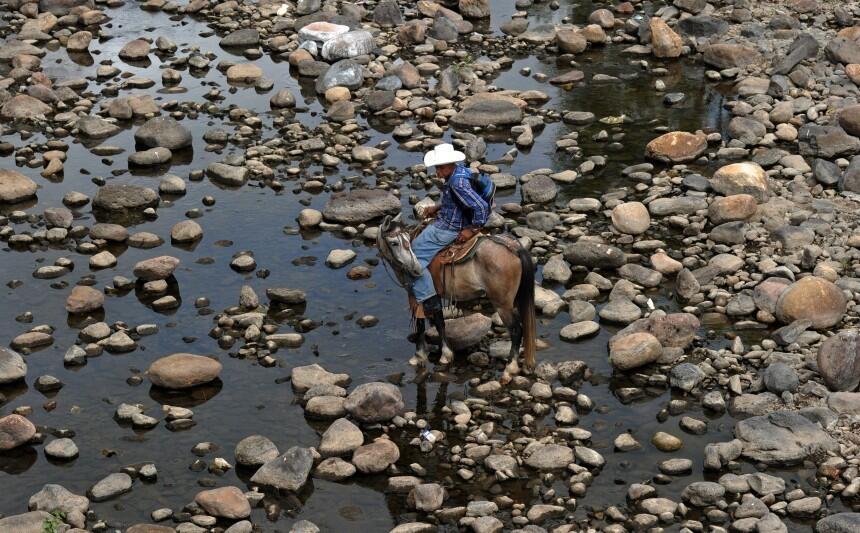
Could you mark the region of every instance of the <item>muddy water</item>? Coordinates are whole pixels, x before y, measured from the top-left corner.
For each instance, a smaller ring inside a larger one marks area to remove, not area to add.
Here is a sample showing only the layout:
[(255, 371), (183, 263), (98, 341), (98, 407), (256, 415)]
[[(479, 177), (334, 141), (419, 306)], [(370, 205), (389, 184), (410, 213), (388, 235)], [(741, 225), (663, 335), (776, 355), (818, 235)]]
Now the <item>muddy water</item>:
[[(349, 372), (355, 384), (405, 372), (403, 393), (409, 408), (429, 417), (432, 426), (441, 427), (440, 409), (449, 400), (468, 396), (466, 380), (476, 374), (464, 367), (416, 386), (406, 362), (411, 352), (403, 293), (378, 267), (369, 281), (348, 281), (343, 270), (328, 270), (322, 262), (332, 248), (356, 247), (358, 263), (376, 258), (374, 249), (332, 234), (298, 234), (291, 231), (302, 201), (321, 210), (327, 194), (294, 193), (290, 182), (280, 194), (251, 184), (237, 190), (224, 190), (207, 181), (189, 182), (187, 195), (158, 210), (158, 219), (131, 227), (164, 235), (192, 209), (202, 209), (203, 240), (190, 250), (165, 244), (156, 250), (112, 249), (120, 263), (114, 268), (90, 273), (86, 257), (64, 248), (45, 248), (32, 252), (3, 248), (0, 254), (4, 283), (0, 297), (0, 338), (3, 342), (39, 323), (55, 326), (55, 344), (28, 355), (28, 385), (0, 389), (7, 399), (0, 416), (20, 406), (33, 406), (32, 420), (48, 433), (72, 432), (81, 455), (70, 463), (56, 464), (46, 459), (40, 446), (0, 457), (0, 513), (25, 512), (29, 496), (51, 481), (78, 493), (125, 465), (154, 462), (160, 472), (153, 483), (136, 482), (132, 492), (94, 507), (100, 517), (117, 527), (148, 520), (150, 511), (164, 506), (179, 510), (202, 487), (215, 483), (245, 486), (251, 473), (233, 469), (221, 477), (192, 470), (194, 444), (208, 440), (220, 448), (204, 460), (222, 457), (233, 463), (233, 448), (240, 439), (255, 433), (267, 435), (283, 450), (293, 445), (316, 446), (325, 426), (305, 419), (285, 378), (292, 367), (316, 362), (335, 372)], [(600, 123), (578, 128), (585, 156), (608, 155), (607, 167), (564, 188), (561, 199), (598, 195), (625, 185), (620, 169), (641, 161), (645, 143), (656, 135), (655, 127), (690, 130), (723, 127), (722, 95), (703, 81), (703, 67), (684, 61), (665, 64), (667, 90), (686, 92), (687, 101), (669, 109), (652, 87), (656, 78), (623, 56), (617, 44), (576, 58), (588, 81), (597, 72), (619, 76), (621, 81), (583, 84), (568, 92), (519, 74), (523, 67), (552, 76), (563, 70), (553, 58), (515, 57), (514, 67), (500, 74), (493, 84), (506, 89), (538, 88), (551, 95), (550, 109), (591, 111), (599, 117), (625, 114), (632, 122), (619, 127), (626, 135), (616, 150), (589, 139), (601, 129), (617, 132)], [(661, 495), (674, 497), (692, 480), (702, 478), (703, 444), (730, 438), (732, 421), (728, 416), (711, 418), (706, 436), (685, 435), (678, 426), (680, 416), (656, 417), (673, 397), (663, 388), (649, 389), (650, 397), (624, 405), (613, 392), (632, 383), (647, 384), (647, 376), (614, 377), (606, 358), (606, 340), (616, 331), (606, 326), (596, 338), (565, 345), (556, 337), (567, 316), (540, 320), (540, 334), (552, 347), (539, 353), (542, 361), (586, 360), (596, 376), (578, 389), (596, 400), (597, 410), (581, 415), (580, 426), (593, 432), (592, 445), (609, 461), (579, 504), (578, 517), (611, 504), (623, 504), (627, 484), (652, 479), (658, 462), (669, 457), (647, 443), (656, 430), (684, 436), (685, 447), (676, 455), (694, 460), (694, 472), (659, 488)], [(104, 288), (116, 274), (130, 277), (134, 263), (157, 254), (173, 254), (183, 262), (175, 274), (182, 306), (168, 313), (156, 313), (132, 293), (106, 297), (105, 321), (159, 325), (159, 334), (141, 339), (136, 352), (90, 358), (85, 367), (63, 368), (63, 352), (75, 342), (80, 324), (68, 324), (62, 303), (70, 287), (83, 277)], [(205, 295), (216, 312), (237, 302), (240, 287), (246, 283), (262, 295), (269, 286), (301, 287), (309, 294), (305, 316), (320, 323), (300, 349), (278, 351), (279, 366), (267, 369), (229, 355), (207, 336), (213, 316), (194, 308), (194, 299)], [(361, 478), (342, 484), (316, 480), (297, 498), (269, 499), (287, 516), (275, 524), (266, 520), (263, 508), (254, 510), (252, 520), (268, 531), (285, 531), (297, 517), (312, 520), (326, 531), (384, 531), (411, 516), (402, 497), (384, 493), (384, 478)], [(111, 158), (95, 157), (82, 143), (71, 144), (64, 179), (50, 183), (32, 169), (19, 169), (40, 183), (39, 202), (29, 213), (60, 205), (66, 191), (95, 192), (94, 177), (155, 187), (164, 172), (183, 176), (242, 149), (231, 145), (220, 154), (204, 151), (203, 131), (213, 127), (233, 128), (224, 118), (201, 115), (182, 120), (194, 133), (194, 146), (169, 167), (144, 174), (124, 171), (136, 124), (102, 143), (122, 147), (127, 152)], [(183, 49), (192, 46), (220, 57), (241, 60), (218, 47), (218, 38), (202, 23), (145, 12), (130, 4), (112, 11), (111, 38), (95, 47), (93, 56), (69, 58), (64, 49), (50, 52), (42, 63), (53, 78), (93, 77), (99, 62), (113, 58), (127, 41), (143, 35), (167, 35)], [(221, 383), (187, 395), (163, 397), (147, 385), (130, 386), (125, 379), (144, 371), (154, 359), (173, 352), (215, 353), (224, 364)], [(161, 60), (153, 54), (151, 65), (117, 65), (126, 71), (158, 81), (154, 88), (142, 90), (162, 102), (197, 101), (217, 85), (226, 99), (220, 104), (256, 109), (264, 120), (263, 139), (277, 136), (267, 112), (270, 94), (259, 94), (252, 88), (227, 89), (225, 76), (213, 67), (206, 74), (183, 73), (184, 94), (159, 91)], [(452, 480), (450, 505), (503, 492), (526, 504), (540, 501), (541, 481), (536, 477), (495, 486), (492, 478), (463, 483), (433, 455), (424, 456), (407, 446), (414, 433), (396, 434), (404, 454), (399, 464), (423, 463), (433, 479)], [(162, 425), (138, 432), (113, 420), (117, 404), (142, 403), (158, 419), (162, 403), (192, 407), (196, 427), (172, 433)], [(521, 174), (540, 167), (573, 168), (580, 163), (555, 154), (554, 141), (574, 128), (561, 123), (548, 124), (533, 147), (505, 171)], [(255, 61), (267, 76), (305, 98), (301, 122), (315, 125), (322, 109), (315, 95), (291, 76), (288, 64), (263, 57)], [(588, 2), (534, 13), (532, 25), (568, 17), (581, 24), (593, 6)], [(76, 270), (57, 280), (36, 280), (30, 273), (60, 257), (73, 258)], [(228, 267), (232, 254), (250, 249), (268, 277), (236, 273)], [(629, 429), (645, 447), (625, 455), (612, 452), (613, 437)], [(31, 388), (35, 378), (46, 373), (62, 379), (65, 388), (47, 396)], [(400, 151), (393, 142), (386, 164), (400, 168), (419, 162), (417, 155)], [(360, 169), (341, 168), (332, 173), (310, 166), (305, 173), (324, 175), (329, 183), (361, 174)], [(678, 310), (663, 290), (652, 293), (657, 306), (668, 311)], [(493, 28), (513, 11), (513, 1), (499, 2)], [(378, 326), (362, 330), (355, 320), (366, 313), (380, 317)], [(76, 224), (94, 224), (93, 214), (86, 207), (76, 214)], [(489, 145), (489, 160), (511, 149), (504, 142)], [(800, 471), (785, 474), (796, 483), (805, 484), (812, 472)], [(15, 317), (28, 310), (34, 314), (33, 324), (19, 324)], [(391, 138), (386, 132), (369, 130), (372, 144)], [(516, 428), (518, 411), (512, 408), (503, 427)], [(7, 130), (1, 139), (20, 143), (17, 132)], [(214, 208), (201, 205), (204, 194), (218, 199)], [(562, 477), (553, 483), (557, 492), (566, 493)], [(541, 431), (551, 431), (554, 422), (547, 416)], [(697, 407), (684, 414), (708, 418)], [(13, 290), (5, 284), (14, 278), (23, 282)], [(50, 399), (57, 402), (54, 411), (42, 408)], [(501, 200), (520, 201), (514, 190)], [(98, 93), (102, 87), (92, 82), (88, 90)], [(32, 229), (18, 223), (16, 232)], [(29, 141), (45, 140), (38, 132)]]

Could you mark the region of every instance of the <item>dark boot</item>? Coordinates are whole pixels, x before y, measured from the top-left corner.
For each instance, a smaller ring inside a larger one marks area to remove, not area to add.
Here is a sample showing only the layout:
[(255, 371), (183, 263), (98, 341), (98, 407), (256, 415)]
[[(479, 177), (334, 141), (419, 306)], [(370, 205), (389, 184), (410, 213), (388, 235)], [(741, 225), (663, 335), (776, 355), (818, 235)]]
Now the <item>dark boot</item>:
[(453, 354), (448, 345), (445, 332), (445, 324), (441, 300), (438, 295), (435, 295), (422, 303), (425, 314), (436, 328), (440, 338), (442, 353), (440, 360), (440, 364), (449, 364), (453, 359)]

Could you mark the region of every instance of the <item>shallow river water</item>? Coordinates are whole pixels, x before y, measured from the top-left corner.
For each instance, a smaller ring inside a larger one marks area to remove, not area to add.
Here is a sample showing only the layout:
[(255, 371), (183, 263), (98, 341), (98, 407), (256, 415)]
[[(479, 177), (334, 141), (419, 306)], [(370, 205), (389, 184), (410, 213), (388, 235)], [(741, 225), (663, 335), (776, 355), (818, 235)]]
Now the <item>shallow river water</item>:
[[(0, 339), (5, 343), (38, 323), (55, 326), (55, 344), (27, 355), (28, 385), (0, 389), (6, 398), (0, 416), (20, 406), (33, 406), (31, 420), (48, 433), (70, 429), (81, 452), (77, 459), (60, 465), (47, 460), (41, 447), (28, 447), (0, 457), (0, 514), (24, 513), (28, 498), (46, 483), (56, 482), (81, 495), (95, 482), (125, 465), (154, 462), (159, 472), (155, 482), (136, 482), (131, 492), (108, 502), (93, 505), (99, 516), (117, 528), (149, 520), (150, 511), (164, 506), (179, 510), (214, 474), (192, 471), (194, 444), (213, 441), (219, 449), (205, 459), (222, 456), (232, 463), (235, 443), (251, 434), (265, 434), (283, 450), (293, 445), (316, 446), (324, 426), (305, 419), (286, 378), (292, 367), (317, 362), (330, 371), (349, 373), (356, 384), (404, 372), (403, 392), (408, 408), (441, 425), (440, 408), (449, 400), (468, 396), (467, 380), (476, 374), (464, 366), (416, 385), (407, 361), (412, 350), (404, 294), (379, 267), (368, 281), (349, 281), (344, 270), (328, 269), (323, 263), (329, 249), (355, 247), (357, 264), (376, 258), (376, 249), (331, 233), (291, 233), (303, 198), (309, 206), (322, 210), (328, 194), (293, 193), (289, 181), (282, 193), (251, 184), (237, 190), (223, 190), (207, 180), (188, 182), (188, 194), (158, 209), (158, 219), (131, 227), (165, 236), (190, 208), (201, 208), (205, 238), (192, 248), (164, 244), (156, 250), (112, 248), (120, 263), (114, 268), (90, 272), (85, 257), (72, 249), (46, 248), (34, 253), (4, 247), (0, 252)], [(704, 67), (684, 60), (665, 64), (667, 90), (687, 93), (682, 105), (667, 108), (653, 86), (657, 78), (620, 53), (621, 44), (578, 56), (586, 81), (569, 92), (520, 74), (523, 67), (552, 76), (559, 71), (554, 58), (520, 57), (492, 82), (503, 89), (539, 89), (552, 96), (545, 108), (594, 112), (597, 117), (625, 115), (632, 121), (619, 127), (626, 135), (619, 150), (589, 139), (607, 125), (577, 126), (585, 156), (608, 155), (608, 166), (563, 188), (559, 203), (573, 197), (598, 196), (625, 184), (620, 169), (643, 160), (644, 145), (663, 127), (691, 131), (724, 127), (723, 96), (703, 79)], [(541, 361), (584, 360), (596, 375), (579, 389), (594, 400), (598, 408), (580, 416), (579, 426), (593, 432), (592, 445), (608, 462), (577, 507), (580, 518), (592, 510), (624, 502), (627, 485), (654, 477), (658, 462), (667, 458), (647, 441), (660, 429), (684, 436), (684, 448), (675, 456), (693, 459), (694, 471), (660, 488), (661, 495), (675, 498), (689, 481), (702, 478), (702, 449), (706, 443), (730, 439), (733, 420), (727, 415), (710, 419), (707, 435), (684, 435), (678, 426), (680, 415), (658, 420), (657, 413), (673, 398), (666, 389), (656, 389), (648, 398), (624, 405), (613, 392), (631, 381), (615, 378), (607, 359), (607, 339), (616, 331), (603, 325), (599, 336), (573, 344), (562, 343), (557, 333), (566, 319), (565, 315), (539, 321), (539, 334), (551, 347), (538, 353)], [(153, 255), (172, 254), (183, 261), (175, 274), (181, 307), (165, 314), (154, 311), (132, 293), (106, 296), (105, 321), (158, 325), (160, 333), (140, 340), (138, 349), (128, 354), (93, 357), (83, 367), (63, 367), (63, 352), (76, 341), (79, 324), (70, 324), (62, 305), (69, 288), (84, 276), (103, 288), (117, 275), (131, 276), (132, 265)], [(235, 305), (244, 283), (263, 295), (267, 287), (298, 287), (308, 292), (305, 316), (324, 325), (309, 332), (302, 348), (277, 351), (278, 366), (267, 368), (230, 356), (208, 335), (214, 316), (200, 313), (193, 300), (207, 296), (214, 312)], [(403, 497), (384, 493), (384, 475), (337, 483), (315, 480), (296, 498), (277, 501), (290, 518), (268, 522), (263, 508), (253, 510), (252, 521), (267, 531), (287, 531), (294, 519), (309, 519), (326, 531), (386, 531), (411, 516)], [(220, 154), (205, 151), (202, 133), (224, 120), (201, 115), (182, 122), (194, 132), (194, 149), (158, 172), (113, 174), (134, 148), (133, 125), (102, 143), (123, 147), (127, 152), (110, 158), (98, 157), (77, 141), (70, 146), (64, 179), (54, 183), (38, 176), (38, 169), (18, 168), (41, 185), (36, 212), (60, 205), (64, 193), (75, 190), (94, 195), (93, 176), (156, 187), (164, 172), (183, 176), (242, 148), (232, 146)], [(100, 61), (111, 60), (125, 71), (159, 80), (160, 60), (153, 53), (151, 65), (126, 65), (115, 58), (126, 41), (145, 35), (165, 35), (184, 48), (191, 46), (232, 58), (204, 23), (141, 10), (131, 3), (110, 11), (112, 39), (92, 46), (93, 58), (69, 58), (63, 48), (49, 53), (42, 63), (50, 76), (63, 79), (93, 76)], [(162, 396), (146, 381), (134, 387), (125, 380), (144, 371), (155, 359), (174, 352), (216, 354), (224, 365), (220, 384), (197, 390), (193, 396)], [(267, 114), (269, 94), (260, 94), (250, 87), (228, 92), (224, 75), (214, 68), (198, 79), (183, 71), (185, 93), (165, 94), (157, 86), (143, 91), (160, 101), (199, 101), (217, 83), (229, 104), (258, 110), (265, 122), (263, 138), (277, 135)], [(142, 404), (159, 419), (161, 403), (192, 407), (196, 427), (172, 433), (161, 423), (151, 430), (137, 431), (113, 420), (117, 404)], [(538, 501), (538, 476), (493, 487), (495, 480), (460, 481), (453, 472), (440, 471), (432, 478), (453, 480), (449, 503), (490, 496), (498, 490), (526, 503)], [(563, 171), (580, 163), (555, 154), (555, 141), (575, 128), (560, 122), (546, 125), (531, 149), (503, 171), (519, 175), (544, 166)], [(323, 109), (312, 92), (298, 83), (286, 62), (275, 62), (266, 55), (255, 61), (275, 83), (305, 97), (302, 123), (315, 123)], [(568, 17), (581, 24), (596, 4), (564, 2), (557, 12), (538, 4), (530, 18), (533, 25)], [(408, 446), (415, 428), (395, 436), (402, 446), (401, 466), (417, 461), (434, 473), (439, 461)], [(59, 256), (74, 259), (76, 270), (57, 280), (38, 280), (31, 275), (39, 266), (52, 264)], [(234, 272), (229, 265), (232, 254), (249, 249), (268, 278)], [(645, 447), (626, 454), (613, 453), (613, 437), (629, 429)], [(393, 141), (385, 166), (401, 168), (420, 162), (420, 155), (399, 150)], [(56, 375), (66, 386), (46, 396), (32, 388), (36, 376)], [(512, 0), (494, 0), (493, 30), (514, 11)], [(215, 483), (245, 487), (251, 473), (233, 468)], [(344, 167), (324, 173), (328, 182), (362, 174), (360, 169)], [(805, 485), (814, 472), (785, 472), (790, 485)], [(488, 145), (488, 160), (494, 160), (513, 146), (496, 142)], [(367, 313), (380, 318), (377, 326), (363, 330), (355, 321)], [(678, 310), (659, 289), (652, 296), (660, 309)], [(76, 224), (93, 224), (93, 215), (88, 206), (76, 212)], [(597, 73), (619, 76), (622, 80), (600, 83), (587, 81)], [(15, 317), (28, 310), (34, 314), (33, 324), (20, 324)], [(519, 191), (502, 192), (499, 202), (519, 201)], [(372, 144), (391, 138), (389, 133), (371, 130)], [(204, 194), (217, 198), (213, 208), (201, 205)], [(0, 140), (16, 139), (18, 132), (6, 130)], [(54, 411), (42, 408), (50, 399), (57, 401)], [(6, 285), (15, 278), (22, 283), (14, 289)], [(697, 406), (691, 414), (708, 419)], [(709, 342), (725, 342), (719, 332)], [(295, 259), (317, 257), (316, 264)], [(29, 140), (44, 140), (37, 132)]]

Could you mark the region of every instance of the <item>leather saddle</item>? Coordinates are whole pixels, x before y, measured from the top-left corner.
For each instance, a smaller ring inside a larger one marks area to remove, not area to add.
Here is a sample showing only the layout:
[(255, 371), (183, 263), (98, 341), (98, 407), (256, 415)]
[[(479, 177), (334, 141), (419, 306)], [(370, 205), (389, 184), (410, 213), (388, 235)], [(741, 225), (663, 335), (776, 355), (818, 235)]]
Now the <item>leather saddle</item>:
[[(436, 254), (427, 268), (431, 274), (437, 294), (443, 294), (444, 280), (447, 271), (451, 273), (453, 266), (470, 261), (478, 249), (478, 244), (489, 236), (480, 231), (466, 241), (461, 243), (454, 242), (441, 250)], [(422, 308), (410, 292), (409, 297), (410, 308), (416, 318), (426, 318)], [(427, 225), (421, 224), (410, 231), (410, 238), (413, 242)]]

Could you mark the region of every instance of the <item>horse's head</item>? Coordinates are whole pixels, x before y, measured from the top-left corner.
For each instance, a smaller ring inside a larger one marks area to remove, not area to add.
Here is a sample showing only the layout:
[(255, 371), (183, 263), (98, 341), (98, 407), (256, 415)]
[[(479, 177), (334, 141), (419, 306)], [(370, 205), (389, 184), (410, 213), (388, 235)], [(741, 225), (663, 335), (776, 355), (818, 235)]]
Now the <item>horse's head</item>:
[(401, 224), (401, 214), (393, 218), (386, 216), (379, 228), (377, 239), (377, 244), (383, 259), (389, 263), (396, 272), (406, 274), (414, 278), (419, 277), (423, 269), (412, 250), (410, 237), (408, 231)]

